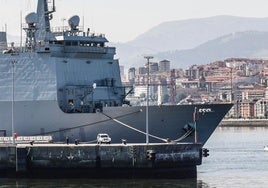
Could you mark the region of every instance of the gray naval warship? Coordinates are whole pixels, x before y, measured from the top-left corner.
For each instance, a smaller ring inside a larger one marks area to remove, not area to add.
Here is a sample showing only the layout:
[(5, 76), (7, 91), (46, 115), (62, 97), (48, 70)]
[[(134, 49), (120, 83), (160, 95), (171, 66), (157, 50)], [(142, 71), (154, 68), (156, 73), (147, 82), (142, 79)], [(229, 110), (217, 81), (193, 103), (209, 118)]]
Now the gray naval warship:
[(119, 64), (119, 60), (114, 58), (116, 51), (115, 47), (106, 46), (108, 41), (104, 35), (91, 34), (89, 29), (82, 31), (79, 26), (79, 16), (73, 16), (68, 21), (69, 25), (68, 29), (64, 28), (51, 29), (50, 24), (55, 7), (54, 1), (49, 4), (47, 0), (38, 0), (37, 11), (29, 14), (25, 17), (26, 23), (24, 29), (26, 36), (25, 44), (20, 47), (11, 46), (3, 51), (0, 57), (0, 123), (1, 134), (11, 135), (15, 133), (22, 136), (41, 135), (52, 135), (55, 141), (65, 141), (66, 137), (86, 142), (95, 141), (98, 133), (106, 133), (110, 135), (113, 143), (120, 143), (124, 138), (128, 143), (159, 142), (175, 141), (180, 142), (197, 142), (204, 145), (222, 119), (232, 106), (232, 104), (208, 104), (145, 106), (132, 106), (126, 99), (128, 92), (121, 82)]

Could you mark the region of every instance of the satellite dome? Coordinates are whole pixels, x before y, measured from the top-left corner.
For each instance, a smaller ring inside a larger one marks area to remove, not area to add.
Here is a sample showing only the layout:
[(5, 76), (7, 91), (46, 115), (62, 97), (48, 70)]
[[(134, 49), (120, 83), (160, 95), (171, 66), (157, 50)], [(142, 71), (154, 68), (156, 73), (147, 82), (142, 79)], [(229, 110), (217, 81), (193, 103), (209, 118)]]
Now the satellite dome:
[(76, 29), (76, 28), (79, 24), (80, 20), (79, 16), (75, 15), (76, 16), (72, 16), (68, 21), (69, 25), (72, 29)]
[(36, 13), (34, 12), (30, 13), (25, 17), (25, 19), (27, 24), (33, 24), (38, 22), (38, 17)]

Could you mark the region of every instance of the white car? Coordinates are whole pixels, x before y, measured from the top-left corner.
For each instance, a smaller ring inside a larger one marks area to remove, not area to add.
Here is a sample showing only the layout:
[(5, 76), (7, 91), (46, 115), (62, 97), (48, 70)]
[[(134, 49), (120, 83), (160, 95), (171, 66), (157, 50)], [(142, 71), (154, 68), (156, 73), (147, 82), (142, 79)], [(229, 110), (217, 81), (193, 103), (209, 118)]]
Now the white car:
[(97, 143), (100, 144), (104, 143), (109, 144), (111, 143), (111, 139), (108, 134), (104, 133), (100, 133), (102, 134), (98, 134), (97, 137)]

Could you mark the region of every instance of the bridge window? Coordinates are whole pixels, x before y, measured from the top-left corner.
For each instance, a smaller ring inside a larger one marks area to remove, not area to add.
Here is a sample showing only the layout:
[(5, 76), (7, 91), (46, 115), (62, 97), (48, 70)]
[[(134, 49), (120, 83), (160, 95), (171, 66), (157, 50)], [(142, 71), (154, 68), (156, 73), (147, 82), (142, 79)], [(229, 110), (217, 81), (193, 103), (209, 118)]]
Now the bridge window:
[(78, 42), (76, 41), (74, 42), (72, 42), (72, 46), (78, 46)]
[(63, 43), (63, 41), (49, 41), (50, 44), (55, 44), (62, 45)]

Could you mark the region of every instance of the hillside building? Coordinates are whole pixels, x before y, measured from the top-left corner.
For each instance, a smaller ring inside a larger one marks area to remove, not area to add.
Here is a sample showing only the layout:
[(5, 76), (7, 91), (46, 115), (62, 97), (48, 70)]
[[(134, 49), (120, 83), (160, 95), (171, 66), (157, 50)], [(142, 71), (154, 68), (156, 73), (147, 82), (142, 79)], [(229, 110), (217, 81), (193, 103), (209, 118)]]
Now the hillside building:
[(159, 68), (158, 66), (159, 72), (163, 72), (170, 71), (170, 61), (166, 60), (163, 60), (158, 63)]

